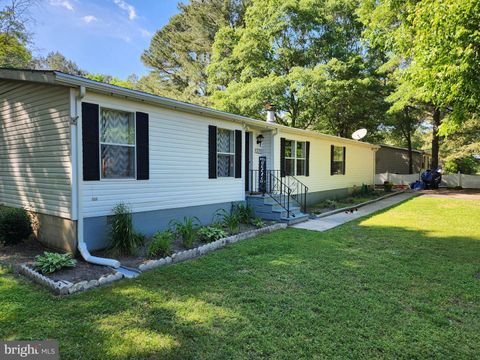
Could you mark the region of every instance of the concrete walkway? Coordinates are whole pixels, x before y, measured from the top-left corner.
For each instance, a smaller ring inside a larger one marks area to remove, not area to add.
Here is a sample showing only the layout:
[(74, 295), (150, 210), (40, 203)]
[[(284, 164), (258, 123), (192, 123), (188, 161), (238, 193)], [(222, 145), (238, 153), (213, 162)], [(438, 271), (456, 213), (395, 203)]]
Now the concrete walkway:
[(407, 192), (381, 200), (377, 202), (358, 208), (358, 211), (351, 213), (342, 212), (321, 218), (313, 219), (307, 221), (293, 226), (291, 227), (322, 232), (359, 218), (366, 216), (399, 203), (413, 197), (418, 194)]

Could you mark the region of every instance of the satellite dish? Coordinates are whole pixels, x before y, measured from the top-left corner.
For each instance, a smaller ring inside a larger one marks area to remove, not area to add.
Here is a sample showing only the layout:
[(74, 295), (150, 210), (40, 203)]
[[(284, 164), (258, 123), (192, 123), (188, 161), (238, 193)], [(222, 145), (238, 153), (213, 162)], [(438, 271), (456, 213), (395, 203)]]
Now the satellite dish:
[(367, 129), (363, 128), (360, 129), (356, 131), (352, 134), (352, 138), (355, 140), (360, 140), (364, 138), (367, 134)]

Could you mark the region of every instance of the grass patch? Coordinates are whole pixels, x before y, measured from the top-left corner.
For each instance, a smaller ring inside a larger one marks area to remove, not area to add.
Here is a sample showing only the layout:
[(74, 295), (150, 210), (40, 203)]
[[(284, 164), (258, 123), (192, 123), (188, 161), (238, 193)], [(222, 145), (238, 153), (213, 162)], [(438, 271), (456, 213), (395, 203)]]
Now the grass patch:
[(476, 358), (480, 352), (480, 280), (475, 277), (480, 271), (480, 201), (415, 198), (396, 207), (365, 219), (353, 222), (324, 233), (295, 229), (287, 229), (233, 245), (199, 259), (147, 272), (137, 278), (65, 298), (56, 297), (22, 279), (5, 274), (0, 277), (0, 339), (59, 339), (62, 359), (140, 359), (163, 358), (201, 359), (290, 358)]

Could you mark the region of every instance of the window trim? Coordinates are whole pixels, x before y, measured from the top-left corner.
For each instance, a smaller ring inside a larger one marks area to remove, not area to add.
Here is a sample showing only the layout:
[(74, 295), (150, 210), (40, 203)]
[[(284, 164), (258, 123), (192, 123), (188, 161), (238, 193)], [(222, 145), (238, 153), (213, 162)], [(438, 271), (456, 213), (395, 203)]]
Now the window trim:
[[(235, 130), (224, 128), (217, 127), (216, 148), (216, 172), (217, 178), (227, 179), (231, 178), (235, 178), (235, 173), (236, 153), (235, 148), (236, 150), (236, 141)], [(220, 130), (223, 130), (228, 131), (232, 134), (233, 140), (233, 151), (232, 153), (228, 152), (222, 152), (218, 151), (218, 140), (219, 138), (218, 134)], [(223, 176), (219, 175), (219, 155), (223, 155), (232, 156), (233, 158), (233, 170), (232, 175), (228, 176)]]
[[(335, 162), (340, 162), (342, 163), (342, 167), (340, 172), (333, 172), (333, 167), (331, 170), (331, 176), (345, 175), (346, 173), (346, 161), (344, 161), (345, 157), (346, 148), (345, 146), (341, 146), (333, 145), (332, 143), (332, 145), (334, 149), (333, 153), (330, 155), (332, 156), (331, 161), (331, 166), (333, 166)], [(335, 149), (337, 149), (338, 148), (342, 150), (342, 160), (340, 161), (336, 161), (334, 160), (335, 156)]]
[[(106, 182), (113, 181), (137, 181), (137, 146), (136, 131), (137, 133), (136, 124), (136, 112), (127, 110), (110, 107), (99, 106), (99, 114), (98, 118), (99, 124), (99, 161), (100, 181)], [(120, 112), (127, 113), (131, 115), (133, 120), (134, 136), (133, 135), (134, 144), (124, 144), (110, 143), (102, 142), (101, 132), (102, 130), (102, 117), (101, 117), (103, 109), (108, 110)], [(133, 156), (134, 160), (133, 176), (129, 177), (111, 178), (103, 176), (102, 165), (102, 145), (122, 146), (127, 147), (134, 147), (134, 152)]]
[[(295, 155), (296, 159), (295, 164), (295, 176), (306, 176), (306, 158), (307, 160), (306, 153), (306, 149), (307, 145), (305, 144), (308, 142), (304, 141), (295, 141), (296, 145), (295, 150)], [(297, 157), (297, 147), (299, 143), (303, 143), (304, 145), (303, 147), (304, 157), (300, 158)], [(298, 174), (298, 169), (297, 164), (298, 160), (299, 160), (303, 161), (304, 165), (303, 166), (304, 173), (302, 174)]]
[[(286, 139), (285, 138), (285, 143), (289, 141), (292, 142), (292, 150), (293, 158), (291, 155), (290, 157), (285, 155), (285, 176), (306, 176), (306, 165), (307, 155), (306, 153), (307, 141), (300, 140)], [(298, 144), (303, 142), (304, 146), (304, 157), (301, 158), (297, 157), (297, 144)], [(286, 165), (286, 160), (293, 160), (293, 174), (287, 174)], [(304, 162), (304, 174), (299, 175), (297, 172), (298, 168), (297, 165), (297, 161), (300, 160)], [(287, 147), (286, 143), (285, 145), (285, 149)]]

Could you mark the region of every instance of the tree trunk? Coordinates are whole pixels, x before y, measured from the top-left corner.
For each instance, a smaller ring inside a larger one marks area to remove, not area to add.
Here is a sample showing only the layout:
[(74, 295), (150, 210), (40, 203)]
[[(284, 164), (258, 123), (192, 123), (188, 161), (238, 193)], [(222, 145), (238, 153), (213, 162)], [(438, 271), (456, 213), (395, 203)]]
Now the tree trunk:
[(410, 117), (409, 108), (407, 107), (404, 109), (405, 121), (401, 127), (400, 128), (407, 142), (408, 154), (408, 168), (409, 174), (413, 174), (413, 159), (412, 136), (412, 132), (414, 131), (412, 128), (412, 118)]
[(413, 152), (412, 145), (411, 134), (409, 131), (407, 139), (408, 153), (408, 160), (409, 174), (413, 174)]
[(433, 128), (432, 129), (432, 163), (431, 168), (433, 169), (437, 169), (439, 165), (439, 136), (438, 131), (439, 127), (441, 124), (441, 116), (439, 108), (435, 108), (433, 112), (432, 121)]

